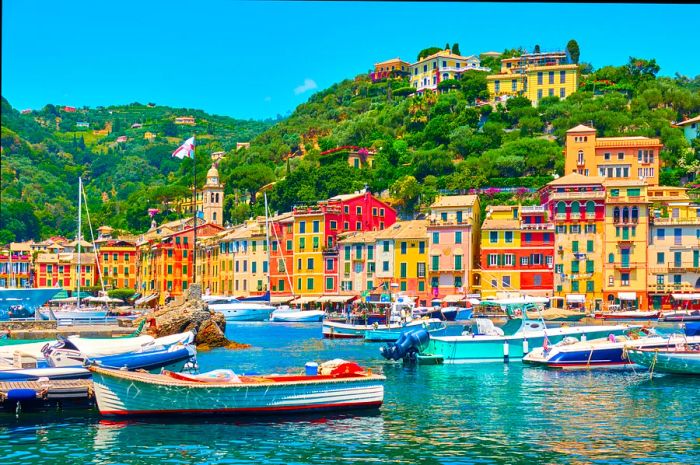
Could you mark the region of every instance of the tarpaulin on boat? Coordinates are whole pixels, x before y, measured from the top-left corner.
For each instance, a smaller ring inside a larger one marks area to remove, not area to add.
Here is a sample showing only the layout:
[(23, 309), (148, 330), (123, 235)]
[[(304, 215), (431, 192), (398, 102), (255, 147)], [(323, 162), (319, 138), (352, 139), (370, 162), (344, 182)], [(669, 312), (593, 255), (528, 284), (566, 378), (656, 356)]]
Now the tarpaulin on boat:
[(462, 302), (466, 300), (466, 297), (463, 295), (456, 294), (454, 295), (448, 295), (443, 298), (443, 302), (448, 303), (455, 303)]
[(672, 294), (673, 299), (678, 300), (700, 300), (700, 294), (698, 293), (683, 294), (679, 294), (673, 293), (675, 294)]

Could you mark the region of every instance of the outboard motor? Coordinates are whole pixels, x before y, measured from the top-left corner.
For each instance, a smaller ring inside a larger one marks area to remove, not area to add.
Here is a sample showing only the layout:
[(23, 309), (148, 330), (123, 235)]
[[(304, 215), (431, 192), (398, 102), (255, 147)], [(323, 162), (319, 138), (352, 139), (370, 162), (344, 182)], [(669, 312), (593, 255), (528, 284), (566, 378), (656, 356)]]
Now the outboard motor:
[(395, 343), (387, 343), (387, 345), (380, 348), (380, 352), (383, 357), (388, 360), (393, 360), (397, 361), (406, 357), (419, 352), (425, 348), (429, 342), (430, 338), (428, 331), (422, 328), (402, 333)]

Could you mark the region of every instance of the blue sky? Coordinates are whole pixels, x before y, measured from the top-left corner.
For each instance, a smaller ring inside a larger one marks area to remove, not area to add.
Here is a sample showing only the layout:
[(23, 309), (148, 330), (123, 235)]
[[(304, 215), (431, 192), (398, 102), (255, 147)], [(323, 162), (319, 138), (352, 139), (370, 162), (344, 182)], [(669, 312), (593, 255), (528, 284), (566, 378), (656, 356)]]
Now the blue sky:
[(398, 56), (412, 62), (423, 47), (458, 42), (463, 55), (522, 46), (530, 51), (538, 43), (543, 51), (561, 49), (574, 37), (581, 48), (581, 61), (591, 62), (594, 67), (624, 64), (630, 55), (657, 59), (663, 75), (700, 75), (700, 61), (696, 52), (700, 5), (483, 3), (262, 2), (154, 0), (87, 1), (3, 0), (2, 29), (2, 94), (16, 108), (40, 108), (48, 103), (92, 106), (141, 102), (201, 109), (212, 113), (244, 118), (266, 118), (291, 111), (316, 91), (369, 70), (373, 63)]

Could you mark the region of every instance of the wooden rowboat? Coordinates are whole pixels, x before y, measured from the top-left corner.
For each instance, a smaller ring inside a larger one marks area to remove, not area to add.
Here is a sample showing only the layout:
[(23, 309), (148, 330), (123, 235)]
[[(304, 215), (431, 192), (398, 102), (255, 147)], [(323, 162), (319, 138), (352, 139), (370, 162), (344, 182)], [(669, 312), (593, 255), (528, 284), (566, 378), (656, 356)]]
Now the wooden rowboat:
[(355, 364), (346, 362), (331, 372), (312, 375), (226, 376), (218, 380), (204, 375), (197, 377), (172, 373), (154, 374), (107, 369), (94, 366), (88, 367), (93, 374), (95, 394), (99, 411), (104, 415), (166, 415), (189, 414), (222, 414), (235, 415), (248, 414), (308, 412), (365, 408), (378, 408), (383, 402), (385, 377), (363, 370)]

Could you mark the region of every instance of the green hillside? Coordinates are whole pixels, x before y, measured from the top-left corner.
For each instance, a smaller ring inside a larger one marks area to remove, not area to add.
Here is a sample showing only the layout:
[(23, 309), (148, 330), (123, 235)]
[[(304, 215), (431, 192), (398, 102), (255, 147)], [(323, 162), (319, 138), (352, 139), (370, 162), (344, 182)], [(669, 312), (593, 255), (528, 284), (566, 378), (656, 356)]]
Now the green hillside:
[[(312, 96), (286, 119), (276, 122), (239, 121), (194, 110), (140, 105), (78, 110), (72, 114), (52, 105), (23, 116), (2, 99), (2, 217), (0, 225), (0, 242), (59, 233), (68, 234), (74, 229), (77, 175), (85, 176), (93, 221), (136, 232), (148, 227), (147, 208), (156, 207), (166, 211), (165, 202), (186, 193), (191, 181), (191, 160), (174, 160), (169, 156), (175, 147), (193, 132), (197, 134), (199, 185), (210, 162), (210, 152), (226, 151), (220, 166), (220, 176), (226, 185), (224, 218), (234, 224), (263, 211), (254, 194), (263, 186), (276, 182), (268, 194), (273, 210), (287, 211), (296, 203), (313, 201), (367, 187), (374, 192), (388, 192), (406, 216), (429, 204), (441, 190), (458, 191), (490, 187), (539, 187), (563, 172), (562, 142), (566, 130), (581, 123), (597, 127), (600, 136), (635, 135), (658, 137), (664, 142), (662, 183), (674, 185), (692, 179), (700, 164), (698, 146), (690, 147), (680, 130), (671, 124), (700, 113), (700, 77), (656, 77), (659, 69), (654, 60), (632, 58), (626, 66), (607, 66), (594, 71), (582, 63), (581, 89), (561, 102), (557, 97), (545, 97), (536, 108), (526, 98), (514, 98), (495, 108), (480, 103), (487, 97), (485, 72), (467, 71), (459, 81), (451, 80), (441, 83), (439, 94), (413, 95), (407, 80), (397, 79), (372, 83), (365, 74), (340, 82)], [(350, 168), (342, 153), (323, 157), (322, 151), (345, 145), (365, 147), (376, 152), (374, 167)], [(486, 193), (486, 202), (531, 201), (527, 189), (505, 194), (490, 188)], [(197, 127), (179, 126), (173, 123), (174, 116), (195, 116)], [(94, 135), (93, 129), (102, 129), (109, 121), (112, 125), (111, 135)], [(252, 141), (249, 149), (234, 150), (236, 141)], [(143, 139), (146, 130), (158, 134), (153, 143)], [(90, 129), (75, 130), (77, 121), (90, 122)], [(157, 220), (172, 218), (176, 214), (164, 211)], [(117, 136), (127, 136), (127, 142), (116, 143)], [(56, 130), (56, 117), (62, 118)]]

